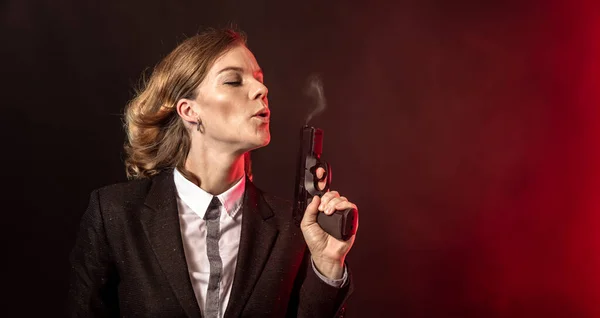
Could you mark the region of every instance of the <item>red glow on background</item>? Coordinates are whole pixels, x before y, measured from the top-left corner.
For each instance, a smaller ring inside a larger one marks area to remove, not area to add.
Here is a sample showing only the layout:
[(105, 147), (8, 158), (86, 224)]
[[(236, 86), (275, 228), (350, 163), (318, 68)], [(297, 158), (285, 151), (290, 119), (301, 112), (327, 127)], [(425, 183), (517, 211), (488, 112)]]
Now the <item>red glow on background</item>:
[(480, 247), (470, 265), (469, 295), (471, 305), (491, 308), (498, 317), (600, 317), (600, 6), (594, 2), (581, 3), (577, 5), (561, 4), (551, 9), (547, 16), (547, 25), (531, 27), (540, 31), (539, 43), (532, 43), (530, 48), (541, 62), (538, 66), (556, 87), (545, 92), (548, 97), (542, 108), (547, 115), (548, 127), (533, 148), (527, 149), (529, 182), (525, 196), (514, 195), (504, 200), (500, 191), (493, 191), (485, 198), (476, 236)]
[(586, 12), (582, 12), (582, 19), (585, 23), (583, 27), (588, 47), (584, 60), (585, 72), (580, 90), (579, 99), (586, 130), (580, 137), (583, 150), (581, 156), (586, 159), (582, 175), (586, 177), (582, 183), (581, 189), (584, 194), (581, 206), (583, 213), (578, 228), (574, 229), (571, 246), (573, 265), (574, 270), (582, 269), (577, 274), (581, 276), (585, 284), (579, 293), (586, 303), (590, 317), (600, 317), (600, 3), (589, 1)]

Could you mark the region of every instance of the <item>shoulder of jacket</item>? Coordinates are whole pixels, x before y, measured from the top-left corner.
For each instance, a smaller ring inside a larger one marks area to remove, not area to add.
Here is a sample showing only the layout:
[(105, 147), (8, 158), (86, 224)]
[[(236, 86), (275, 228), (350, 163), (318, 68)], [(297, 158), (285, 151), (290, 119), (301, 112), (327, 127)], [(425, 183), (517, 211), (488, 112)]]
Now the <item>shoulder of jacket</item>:
[(92, 192), (97, 194), (97, 198), (103, 211), (126, 210), (130, 207), (142, 205), (145, 200), (152, 183), (152, 178), (146, 178), (142, 179), (138, 179), (107, 185), (96, 189)]

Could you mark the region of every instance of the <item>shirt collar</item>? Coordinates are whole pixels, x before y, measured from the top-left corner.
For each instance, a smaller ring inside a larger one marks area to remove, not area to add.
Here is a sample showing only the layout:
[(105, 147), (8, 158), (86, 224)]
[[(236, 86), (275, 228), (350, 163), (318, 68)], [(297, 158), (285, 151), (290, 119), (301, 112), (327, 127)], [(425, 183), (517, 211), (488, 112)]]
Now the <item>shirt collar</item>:
[[(177, 194), (184, 203), (191, 208), (192, 211), (202, 218), (204, 218), (205, 213), (213, 197), (213, 195), (205, 191), (186, 178), (176, 169), (174, 169), (174, 178)], [(245, 186), (245, 177), (243, 177), (226, 191), (216, 196), (230, 217), (235, 217), (235, 216), (241, 208)]]

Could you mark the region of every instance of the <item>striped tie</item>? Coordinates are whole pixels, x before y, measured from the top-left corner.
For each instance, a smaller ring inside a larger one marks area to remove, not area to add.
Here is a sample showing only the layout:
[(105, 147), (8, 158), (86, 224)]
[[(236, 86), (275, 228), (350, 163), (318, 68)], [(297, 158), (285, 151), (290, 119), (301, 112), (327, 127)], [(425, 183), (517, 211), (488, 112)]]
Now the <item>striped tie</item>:
[(221, 204), (216, 195), (212, 200), (205, 215), (205, 219), (207, 227), (207, 235), (206, 239), (207, 245), (207, 254), (210, 265), (210, 273), (205, 304), (205, 310), (204, 317), (209, 318), (220, 318), (220, 309), (219, 292), (223, 266), (219, 251), (220, 225), (220, 210), (219, 208)]

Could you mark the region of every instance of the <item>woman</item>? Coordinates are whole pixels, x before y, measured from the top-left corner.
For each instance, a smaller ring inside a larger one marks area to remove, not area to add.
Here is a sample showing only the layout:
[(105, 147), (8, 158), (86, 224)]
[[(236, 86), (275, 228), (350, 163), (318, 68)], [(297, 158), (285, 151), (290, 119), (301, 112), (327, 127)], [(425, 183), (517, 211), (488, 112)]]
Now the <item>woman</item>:
[(343, 305), (352, 288), (351, 279), (344, 260), (355, 239), (339, 241), (325, 233), (316, 222), (316, 214), (357, 207), (333, 190), (319, 198), (315, 197), (306, 210), (300, 228), (293, 224), (290, 203), (263, 192), (252, 185), (248, 152), (270, 142), (268, 90), (263, 81), (263, 74), (253, 54), (248, 50), (244, 36), (231, 30), (209, 30), (184, 41), (157, 65), (146, 85), (126, 107), (125, 126), (128, 134), (126, 166), (130, 182), (109, 186), (93, 191), (71, 256), (72, 272), (69, 295), (69, 312), (74, 316), (205, 317), (277, 317), (290, 316), (331, 317), (343, 314)]

